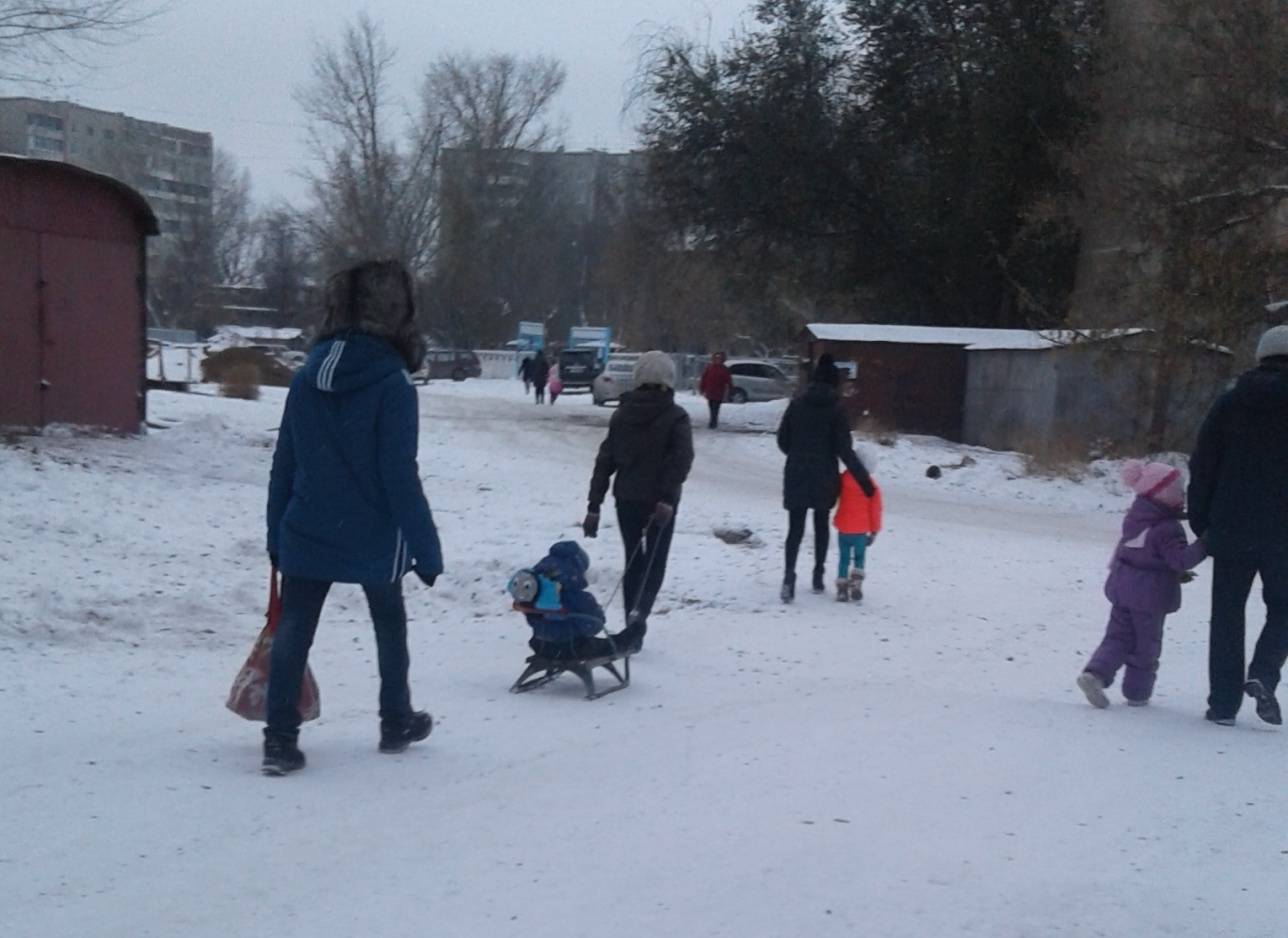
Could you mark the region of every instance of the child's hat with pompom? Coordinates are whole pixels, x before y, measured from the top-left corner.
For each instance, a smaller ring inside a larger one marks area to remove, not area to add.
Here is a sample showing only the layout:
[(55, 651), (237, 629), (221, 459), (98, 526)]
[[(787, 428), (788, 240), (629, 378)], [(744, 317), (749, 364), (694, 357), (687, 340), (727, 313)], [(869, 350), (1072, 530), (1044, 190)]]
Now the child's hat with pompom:
[(1179, 507), (1184, 504), (1184, 482), (1180, 470), (1163, 463), (1130, 460), (1122, 467), (1122, 480), (1139, 496), (1149, 498), (1172, 507)]

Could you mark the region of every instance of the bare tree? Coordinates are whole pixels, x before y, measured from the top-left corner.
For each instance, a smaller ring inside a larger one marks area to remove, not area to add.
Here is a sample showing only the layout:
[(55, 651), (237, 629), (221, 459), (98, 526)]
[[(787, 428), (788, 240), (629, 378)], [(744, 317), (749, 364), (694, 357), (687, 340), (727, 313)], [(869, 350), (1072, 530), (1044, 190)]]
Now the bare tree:
[(297, 92), (297, 100), (311, 119), (310, 143), (321, 169), (309, 175), (314, 205), (306, 223), (323, 265), (337, 266), (362, 257), (397, 258), (416, 274), (426, 273), (433, 258), (438, 218), (437, 170), (442, 138), (442, 128), (431, 120), (406, 114), (389, 85), (389, 73), (397, 55), (377, 23), (362, 13), (336, 44), (318, 46), (313, 59), (311, 83)]
[(445, 55), (429, 66), (422, 86), (422, 101), (428, 122), (443, 126), (447, 146), (473, 150), (542, 149), (556, 145), (560, 136), (559, 128), (550, 120), (550, 106), (566, 81), (566, 70), (560, 61), (545, 57), (520, 58), (510, 55), (479, 57), (464, 55)]
[(0, 80), (33, 82), (35, 70), (75, 61), (76, 49), (85, 45), (106, 45), (126, 39), (134, 28), (157, 14), (158, 6), (141, 4), (138, 0), (65, 0), (61, 2), (45, 2), (41, 0), (0, 0)]
[(300, 316), (307, 311), (310, 283), (308, 273), (313, 262), (308, 253), (297, 214), (284, 204), (277, 204), (265, 210), (256, 221), (256, 234), (252, 267), (255, 277), (264, 291), (267, 303), (278, 310), (284, 322), (304, 323)]
[(446, 55), (429, 65), (421, 88), (423, 123), (441, 128), (445, 149), (439, 194), (442, 211), (442, 245), (437, 262), (435, 300), (429, 307), (438, 332), (457, 342), (495, 342), (510, 337), (518, 319), (540, 319), (563, 325), (584, 309), (585, 233), (573, 218), (562, 186), (538, 151), (556, 146), (560, 132), (549, 116), (550, 106), (565, 82), (565, 70), (558, 61), (540, 57)]
[(238, 167), (234, 158), (224, 150), (215, 149), (212, 173), (212, 234), (214, 273), (217, 283), (234, 285), (246, 285), (252, 277), (252, 262), (255, 244), (256, 226), (252, 211), (250, 192), (251, 184), (249, 171)]
[(1088, 199), (1075, 312), (1080, 325), (1150, 328), (1153, 335), (1145, 442), (1152, 449), (1178, 440), (1176, 400), (1203, 392), (1195, 383), (1218, 383), (1204, 362), (1213, 346), (1240, 349), (1257, 326), (1277, 272), (1285, 268), (1283, 207), (1288, 197), (1288, 138), (1281, 119), (1288, 99), (1281, 77), (1283, 56), (1288, 55), (1288, 7), (1279, 0), (1246, 0), (1237, 4), (1213, 4), (1197, 0), (1115, 0), (1107, 5), (1110, 27), (1100, 91), (1101, 128), (1082, 167)]

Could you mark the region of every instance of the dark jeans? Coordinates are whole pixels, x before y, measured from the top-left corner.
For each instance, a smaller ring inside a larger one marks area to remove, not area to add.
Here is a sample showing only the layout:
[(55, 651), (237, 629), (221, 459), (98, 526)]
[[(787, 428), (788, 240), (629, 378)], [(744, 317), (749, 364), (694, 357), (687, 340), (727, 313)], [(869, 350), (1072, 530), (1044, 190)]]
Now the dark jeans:
[(628, 625), (631, 611), (639, 610), (641, 621), (647, 621), (664, 579), (675, 524), (674, 520), (662, 530), (648, 522), (655, 508), (654, 502), (618, 501), (615, 506), (628, 564), (622, 586)]
[(722, 402), (714, 400), (708, 400), (709, 412), (710, 412), (709, 429), (716, 429), (718, 426), (719, 414)]
[[(785, 571), (787, 579), (794, 580), (796, 565), (800, 547), (804, 534), (808, 509), (794, 509), (789, 511), (789, 530), (786, 543)], [(815, 561), (814, 568), (815, 573), (821, 573), (825, 566), (830, 538), (830, 509), (814, 509), (814, 530), (815, 536), (814, 557)]]
[(1208, 701), (1210, 709), (1219, 716), (1231, 716), (1237, 713), (1243, 697), (1246, 619), (1246, 604), (1255, 576), (1261, 575), (1267, 618), (1246, 673), (1247, 679), (1258, 679), (1272, 692), (1277, 688), (1288, 653), (1288, 548), (1244, 556), (1214, 558), (1209, 658), (1210, 695)]
[[(298, 704), (301, 683), (324, 603), (332, 583), (284, 575), (282, 582), (282, 613), (273, 643), (267, 695), (267, 733), (296, 736), (301, 722)], [(408, 682), (409, 656), (407, 645), (407, 622), (400, 581), (390, 584), (363, 586), (375, 631), (381, 686), (379, 703), (381, 721), (395, 723), (406, 720), (412, 712)]]
[(540, 404), (544, 403), (545, 397), (546, 386), (542, 384), (534, 385), (535, 393), (535, 403)]

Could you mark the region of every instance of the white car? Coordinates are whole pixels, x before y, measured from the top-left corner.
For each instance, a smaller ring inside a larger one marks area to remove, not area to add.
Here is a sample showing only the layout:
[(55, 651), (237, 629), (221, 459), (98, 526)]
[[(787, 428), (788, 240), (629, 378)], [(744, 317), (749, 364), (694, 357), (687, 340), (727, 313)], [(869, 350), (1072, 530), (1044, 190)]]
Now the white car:
[(737, 404), (770, 401), (792, 396), (795, 381), (775, 365), (761, 359), (733, 359), (726, 362), (732, 376), (732, 386), (729, 393), (729, 402)]
[(592, 384), (592, 400), (595, 405), (602, 406), (610, 402), (619, 400), (622, 395), (634, 388), (634, 368), (638, 355), (628, 358), (615, 356), (610, 358), (601, 373), (596, 376)]

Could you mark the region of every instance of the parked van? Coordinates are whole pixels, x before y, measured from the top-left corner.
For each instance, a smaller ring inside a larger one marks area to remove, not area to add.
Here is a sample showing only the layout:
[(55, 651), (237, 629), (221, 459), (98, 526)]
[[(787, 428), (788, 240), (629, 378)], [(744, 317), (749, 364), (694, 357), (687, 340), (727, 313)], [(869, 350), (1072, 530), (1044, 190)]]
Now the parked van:
[(426, 352), (424, 364), (416, 376), (423, 384), (431, 380), (444, 380), (463, 381), (469, 378), (480, 378), (482, 374), (481, 364), (476, 354), (468, 350), (431, 349)]

